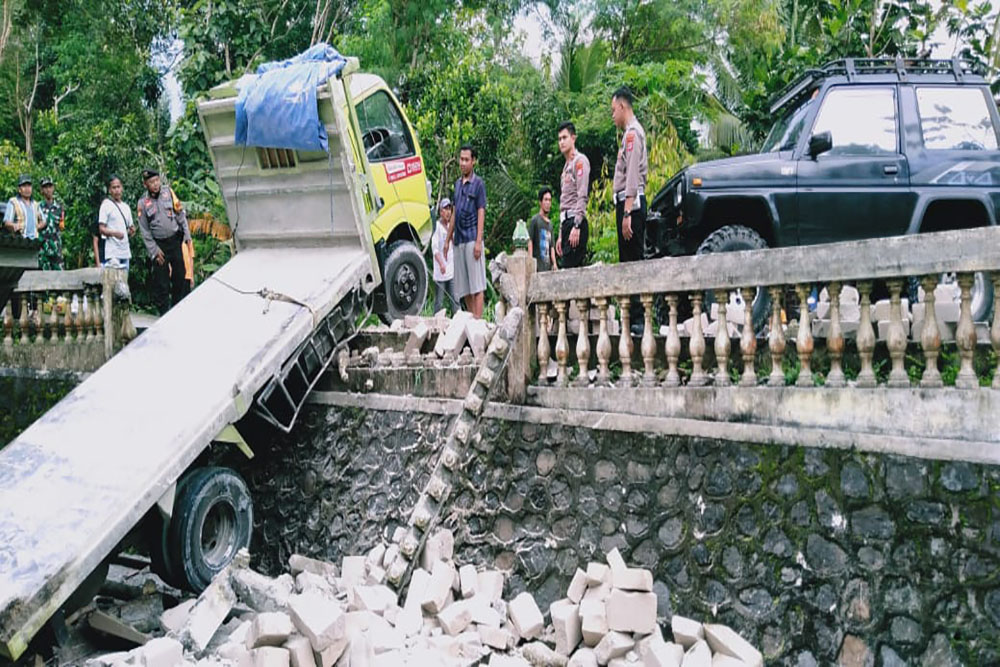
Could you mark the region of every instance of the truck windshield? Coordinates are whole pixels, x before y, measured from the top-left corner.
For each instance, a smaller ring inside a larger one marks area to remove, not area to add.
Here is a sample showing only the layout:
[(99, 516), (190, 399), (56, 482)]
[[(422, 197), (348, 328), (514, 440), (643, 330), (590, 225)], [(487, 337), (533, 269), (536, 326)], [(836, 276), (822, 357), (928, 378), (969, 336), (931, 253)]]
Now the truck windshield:
[(761, 149), (762, 153), (774, 152), (788, 150), (793, 150), (803, 130), (809, 109), (813, 106), (815, 97), (813, 96), (792, 111), (787, 113), (775, 123), (768, 135)]

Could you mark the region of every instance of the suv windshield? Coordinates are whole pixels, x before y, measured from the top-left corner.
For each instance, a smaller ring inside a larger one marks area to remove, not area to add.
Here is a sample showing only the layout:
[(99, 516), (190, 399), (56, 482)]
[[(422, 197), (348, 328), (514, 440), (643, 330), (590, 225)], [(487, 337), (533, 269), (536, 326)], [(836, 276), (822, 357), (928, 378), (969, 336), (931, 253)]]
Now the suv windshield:
[(808, 112), (814, 103), (814, 94), (797, 108), (786, 114), (774, 124), (761, 149), (762, 153), (774, 152), (788, 150), (793, 150), (803, 130)]

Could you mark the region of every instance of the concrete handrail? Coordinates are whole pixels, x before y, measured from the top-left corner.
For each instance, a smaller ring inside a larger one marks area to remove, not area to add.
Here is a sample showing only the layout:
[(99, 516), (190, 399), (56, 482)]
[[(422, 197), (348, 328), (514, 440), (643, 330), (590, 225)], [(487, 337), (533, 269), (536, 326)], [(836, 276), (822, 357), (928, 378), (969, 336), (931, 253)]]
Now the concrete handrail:
[(613, 265), (603, 265), (533, 274), (528, 291), (530, 303), (571, 299), (607, 297), (644, 292), (653, 293), (742, 288), (749, 285), (764, 286), (837, 281), (846, 282), (951, 272), (974, 272), (1000, 269), (1000, 227), (971, 229), (817, 245), (660, 259)]

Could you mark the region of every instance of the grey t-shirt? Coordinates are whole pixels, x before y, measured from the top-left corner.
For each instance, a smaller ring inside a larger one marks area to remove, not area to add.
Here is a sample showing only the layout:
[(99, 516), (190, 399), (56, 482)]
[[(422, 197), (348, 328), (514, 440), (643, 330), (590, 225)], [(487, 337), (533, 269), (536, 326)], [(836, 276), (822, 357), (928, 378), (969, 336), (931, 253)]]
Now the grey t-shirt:
[(536, 263), (537, 271), (547, 271), (551, 270), (552, 225), (550, 220), (545, 220), (540, 214), (536, 214), (530, 221), (529, 235), (532, 243), (533, 255), (537, 261)]

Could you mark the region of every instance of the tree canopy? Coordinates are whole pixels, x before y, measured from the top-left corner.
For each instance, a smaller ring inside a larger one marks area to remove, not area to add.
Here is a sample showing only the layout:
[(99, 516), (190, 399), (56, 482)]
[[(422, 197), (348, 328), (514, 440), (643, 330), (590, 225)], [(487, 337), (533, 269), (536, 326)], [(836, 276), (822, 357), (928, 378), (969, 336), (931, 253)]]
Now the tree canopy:
[[(637, 93), (636, 111), (650, 138), (652, 190), (688, 161), (752, 150), (769, 127), (768, 100), (803, 69), (845, 56), (927, 56), (944, 41), (957, 43), (953, 55), (974, 59), (994, 82), (1000, 69), (1000, 26), (997, 9), (987, 0), (961, 0), (933, 4), (922, 0), (242, 0), (0, 0), (0, 147), (0, 191), (11, 197), (18, 172), (52, 176), (68, 212), (66, 244), (68, 266), (90, 263), (88, 222), (95, 216), (108, 175), (121, 175), (130, 201), (140, 195), (139, 171), (149, 164), (160, 167), (195, 216), (225, 217), (193, 102), (218, 82), (237, 77), (265, 61), (289, 57), (322, 40), (361, 60), (363, 69), (382, 75), (403, 102), (420, 138), (436, 197), (457, 176), (456, 148), (468, 140), (480, 149), (480, 169), (490, 192), (486, 245), (493, 253), (507, 246), (515, 219), (531, 214), (540, 185), (557, 185), (561, 165), (555, 129), (563, 119), (576, 122), (579, 148), (589, 156), (596, 179), (591, 205), (598, 232), (591, 248), (599, 259), (614, 261), (613, 247), (601, 230), (609, 215), (609, 201), (601, 200), (618, 141), (609, 113), (610, 92), (625, 82)], [(186, 111), (172, 124), (163, 79), (168, 68), (177, 73)], [(545, 50), (526, 43), (513, 27), (526, 16), (542, 26)], [(141, 262), (133, 273), (139, 295), (144, 275)]]

